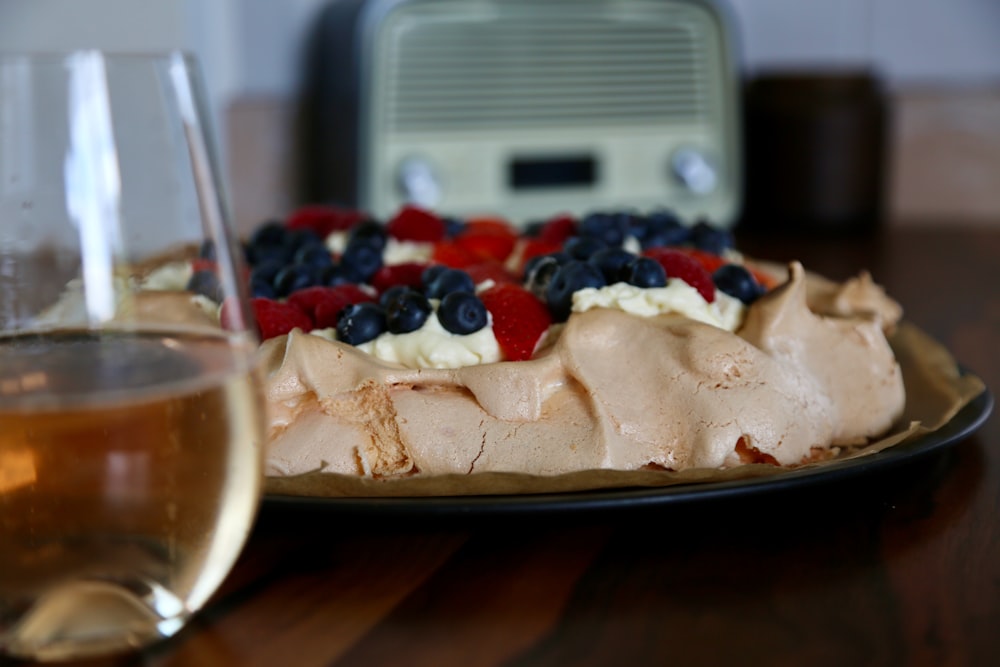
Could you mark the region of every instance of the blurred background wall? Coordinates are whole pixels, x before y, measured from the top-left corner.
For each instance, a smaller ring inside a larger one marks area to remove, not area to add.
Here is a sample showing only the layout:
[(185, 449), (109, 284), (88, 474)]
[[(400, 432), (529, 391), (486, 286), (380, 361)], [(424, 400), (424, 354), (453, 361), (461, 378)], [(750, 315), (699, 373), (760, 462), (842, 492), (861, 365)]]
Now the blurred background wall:
[[(742, 67), (747, 74), (792, 66), (867, 65), (883, 75), (892, 99), (891, 175), (888, 212), (893, 224), (962, 223), (1000, 225), (1000, 3), (995, 0), (841, 0), (837, 2), (805, 2), (801, 0), (728, 0), (735, 21)], [(203, 63), (238, 226), (245, 228), (294, 205), (293, 109), (301, 75), (300, 59), (303, 40), (324, 0), (0, 0), (0, 51), (30, 51), (93, 47), (126, 52), (179, 48), (195, 52)]]

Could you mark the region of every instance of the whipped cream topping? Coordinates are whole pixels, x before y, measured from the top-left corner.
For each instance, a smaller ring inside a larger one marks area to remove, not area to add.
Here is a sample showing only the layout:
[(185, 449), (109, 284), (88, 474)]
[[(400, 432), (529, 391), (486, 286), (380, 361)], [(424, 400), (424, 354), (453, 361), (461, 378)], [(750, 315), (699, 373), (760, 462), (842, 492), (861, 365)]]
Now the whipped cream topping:
[(734, 332), (742, 322), (746, 307), (738, 300), (716, 289), (714, 303), (708, 303), (694, 287), (679, 279), (670, 279), (665, 287), (653, 288), (642, 288), (622, 282), (599, 288), (585, 288), (573, 293), (572, 312), (583, 312), (595, 308), (615, 308), (634, 315), (646, 317), (670, 313), (680, 314), (695, 320)]

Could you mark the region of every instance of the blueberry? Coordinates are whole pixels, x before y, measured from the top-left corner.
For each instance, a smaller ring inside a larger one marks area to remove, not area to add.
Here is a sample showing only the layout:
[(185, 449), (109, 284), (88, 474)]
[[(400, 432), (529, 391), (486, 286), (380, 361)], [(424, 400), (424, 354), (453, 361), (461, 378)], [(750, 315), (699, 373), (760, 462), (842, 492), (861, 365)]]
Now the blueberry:
[(283, 244), (279, 244), (249, 243), (245, 248), (245, 255), (248, 263), (252, 266), (267, 262), (276, 262), (283, 265), (288, 262), (291, 256), (291, 252), (289, 248)]
[(348, 246), (352, 242), (358, 240), (363, 240), (383, 250), (387, 242), (387, 233), (384, 226), (373, 220), (365, 220), (352, 227), (348, 236)]
[(439, 264), (435, 264), (425, 268), (421, 274), (421, 284), (425, 289), (443, 272), (450, 268), (445, 265)]
[(249, 245), (254, 246), (275, 246), (284, 244), (286, 235), (286, 230), (281, 222), (272, 220), (264, 223), (256, 228), (249, 238)]
[(250, 274), (250, 281), (253, 283), (265, 283), (273, 286), (274, 281), (278, 273), (285, 267), (285, 262), (273, 259), (269, 259), (260, 262), (255, 265)]
[(340, 259), (341, 264), (344, 274), (355, 282), (367, 282), (376, 271), (383, 266), (382, 249), (377, 240), (373, 240), (360, 237), (349, 241)]
[(278, 297), (285, 297), (297, 290), (314, 285), (316, 281), (315, 273), (312, 267), (302, 264), (292, 264), (281, 269), (274, 278), (273, 285), (275, 293)]
[(684, 245), (689, 242), (691, 237), (691, 229), (685, 225), (671, 210), (659, 210), (651, 213), (644, 218), (644, 231), (636, 234), (643, 248)]
[(628, 230), (630, 216), (626, 213), (609, 213), (599, 212), (586, 215), (579, 222), (578, 232), (580, 236), (599, 239), (609, 246), (619, 246), (623, 243)]
[(625, 267), (637, 257), (633, 254), (619, 247), (608, 247), (600, 250), (591, 255), (587, 262), (600, 270), (608, 284), (626, 280)]
[(186, 286), (186, 290), (205, 297), (217, 303), (221, 303), (223, 297), (223, 293), (221, 285), (217, 276), (213, 271), (205, 270), (201, 270), (193, 273)]
[(593, 254), (599, 250), (608, 246), (606, 242), (596, 237), (584, 236), (577, 236), (567, 239), (562, 249), (574, 259), (579, 260), (586, 260)]
[(475, 290), (475, 285), (473, 280), (469, 274), (464, 271), (457, 269), (448, 268), (438, 273), (429, 284), (425, 284), (425, 293), (428, 298), (442, 299), (447, 295), (452, 293), (461, 292), (472, 294)]
[(442, 326), (449, 332), (460, 335), (465, 335), (473, 333), (481, 329), (487, 324), (488, 318), (487, 309), (481, 300), (472, 293), (463, 291), (448, 292), (442, 299), (437, 314), (438, 319)]
[(445, 236), (449, 238), (453, 238), (459, 235), (465, 228), (466, 224), (464, 220), (454, 217), (444, 217), (443, 220), (445, 227)]
[(719, 255), (723, 254), (725, 251), (734, 247), (734, 240), (732, 234), (728, 231), (720, 228), (714, 227), (705, 221), (699, 221), (691, 228), (691, 241), (697, 249)]
[(763, 294), (764, 290), (749, 271), (743, 266), (736, 264), (725, 264), (712, 273), (713, 281), (717, 289), (739, 300), (745, 304), (750, 304)]
[(645, 288), (650, 287), (664, 287), (667, 283), (667, 276), (666, 272), (661, 264), (653, 259), (648, 257), (636, 257), (633, 261), (628, 264), (626, 268), (627, 275), (625, 279), (628, 283), (635, 286)]
[(571, 311), (573, 293), (583, 288), (590, 287), (600, 288), (607, 284), (599, 269), (585, 262), (579, 261), (571, 261), (558, 269), (550, 282), (546, 292), (546, 298), (549, 308), (554, 320), (558, 322), (564, 321), (568, 318)]
[(318, 243), (322, 244), (323, 240), (318, 233), (310, 229), (302, 228), (303, 229), (287, 230), (284, 238), (283, 245), (289, 249), (290, 254), (294, 255), (297, 250), (306, 245)]
[(318, 267), (324, 267), (333, 263), (333, 259), (331, 254), (327, 247), (321, 242), (310, 242), (301, 246), (294, 252), (292, 263), (303, 264)]
[(532, 258), (525, 264), (525, 286), (538, 297), (544, 299), (547, 288), (555, 272), (565, 263), (572, 260), (564, 253), (555, 253), (546, 255), (540, 255)]
[(271, 299), (277, 298), (273, 285), (270, 281), (264, 281), (251, 278), (250, 283), (250, 293), (252, 297), (261, 297)]
[(420, 329), (428, 318), (433, 309), (427, 297), (415, 290), (406, 288), (404, 291), (391, 298), (385, 307), (387, 328), (392, 333), (398, 334), (411, 332)]
[(358, 345), (374, 339), (386, 330), (386, 318), (385, 311), (377, 304), (373, 302), (364, 302), (347, 306), (339, 315), (336, 330), (338, 339), (350, 345)]
[(411, 287), (404, 285), (392, 285), (385, 290), (379, 297), (378, 302), (383, 307), (388, 309), (392, 302), (411, 291), (415, 291)]
[(355, 282), (339, 263), (333, 263), (319, 270), (317, 277), (317, 284), (325, 286), (333, 286)]

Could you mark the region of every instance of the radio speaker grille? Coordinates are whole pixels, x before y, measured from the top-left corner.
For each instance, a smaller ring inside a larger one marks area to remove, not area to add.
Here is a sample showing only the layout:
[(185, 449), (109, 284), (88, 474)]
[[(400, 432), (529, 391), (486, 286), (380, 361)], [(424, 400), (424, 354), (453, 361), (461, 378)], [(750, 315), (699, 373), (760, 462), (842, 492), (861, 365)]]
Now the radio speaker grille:
[(515, 1), (484, 3), (443, 0), (402, 6), (407, 10), (390, 13), (385, 29), (382, 130), (393, 133), (555, 126), (636, 125), (662, 124), (665, 118), (680, 124), (704, 124), (718, 94), (704, 83), (713, 79), (706, 70), (716, 65), (707, 54), (717, 51), (704, 43), (715, 35), (705, 13), (694, 5), (678, 2), (572, 0), (558, 4)]

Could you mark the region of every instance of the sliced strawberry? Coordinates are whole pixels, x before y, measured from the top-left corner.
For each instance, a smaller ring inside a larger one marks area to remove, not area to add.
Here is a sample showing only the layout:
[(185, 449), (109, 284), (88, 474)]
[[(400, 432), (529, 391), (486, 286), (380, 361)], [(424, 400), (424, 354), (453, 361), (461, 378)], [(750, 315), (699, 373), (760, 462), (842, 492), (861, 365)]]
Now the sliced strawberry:
[(435, 244), (432, 254), (432, 259), (434, 263), (442, 264), (452, 268), (464, 268), (478, 261), (477, 258), (459, 246), (453, 241), (443, 241)]
[(261, 338), (263, 340), (286, 334), (297, 328), (307, 332), (313, 328), (313, 323), (309, 316), (299, 308), (292, 304), (259, 297), (251, 300), (252, 309), (260, 332)]
[(297, 290), (288, 297), (287, 302), (297, 307), (309, 316), (317, 328), (326, 328), (327, 324), (320, 325), (317, 314), (320, 310), (320, 306), (326, 304), (322, 312), (328, 313), (332, 309), (335, 313), (347, 305), (374, 300), (373, 296), (357, 286), (352, 284), (343, 284), (334, 286), (313, 286)]
[(711, 275), (698, 260), (677, 249), (660, 247), (648, 249), (643, 254), (658, 261), (667, 273), (668, 278), (678, 278), (695, 288), (708, 303), (712, 303), (715, 299), (715, 287)]
[(290, 230), (303, 229), (309, 229), (324, 237), (335, 231), (347, 230), (369, 217), (364, 213), (354, 209), (344, 208), (322, 205), (306, 205), (295, 210), (285, 219), (285, 227)]
[(497, 284), (518, 282), (516, 278), (507, 270), (503, 264), (497, 261), (487, 261), (469, 265), (463, 268), (472, 278), (477, 285), (489, 280)]
[(424, 209), (411, 205), (406, 205), (387, 223), (386, 230), (389, 235), (399, 240), (403, 240), (423, 242), (438, 242), (445, 236), (446, 227), (444, 221), (436, 215)]
[(480, 298), (493, 317), (493, 330), (499, 345), (506, 359), (511, 361), (524, 360), (531, 358), (539, 341), (551, 324), (551, 317), (546, 305), (530, 292), (515, 284), (499, 284), (479, 293)]
[(380, 294), (390, 287), (397, 285), (402, 285), (416, 288), (420, 287), (422, 274), (429, 264), (422, 262), (408, 262), (398, 264), (382, 266), (373, 276), (370, 281), (372, 285)]
[(549, 219), (542, 227), (537, 238), (541, 240), (553, 243), (561, 244), (567, 239), (575, 234), (577, 230), (577, 223), (575, 218), (568, 214), (562, 214)]
[(463, 233), (482, 235), (480, 234), (503, 235), (516, 237), (518, 234), (517, 230), (506, 220), (498, 217), (472, 217), (466, 219), (463, 229)]

